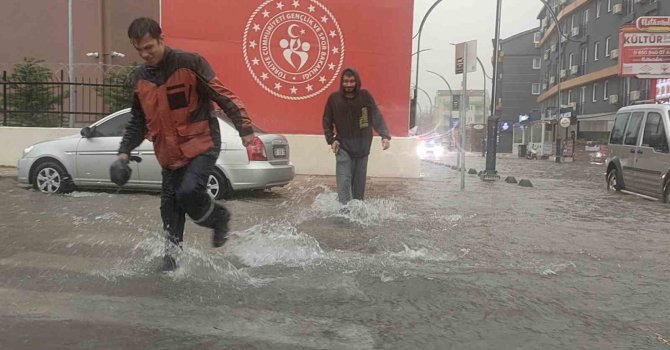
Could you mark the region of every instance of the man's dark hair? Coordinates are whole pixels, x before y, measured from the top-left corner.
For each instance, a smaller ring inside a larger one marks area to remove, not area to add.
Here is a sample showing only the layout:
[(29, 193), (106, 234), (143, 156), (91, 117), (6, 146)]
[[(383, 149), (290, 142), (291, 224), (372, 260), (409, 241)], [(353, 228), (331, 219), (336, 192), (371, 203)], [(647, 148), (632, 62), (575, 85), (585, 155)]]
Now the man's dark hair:
[(131, 41), (138, 41), (142, 39), (148, 33), (152, 38), (157, 39), (161, 38), (162, 31), (159, 23), (152, 19), (147, 17), (141, 17), (134, 20), (130, 25), (128, 29), (128, 36)]

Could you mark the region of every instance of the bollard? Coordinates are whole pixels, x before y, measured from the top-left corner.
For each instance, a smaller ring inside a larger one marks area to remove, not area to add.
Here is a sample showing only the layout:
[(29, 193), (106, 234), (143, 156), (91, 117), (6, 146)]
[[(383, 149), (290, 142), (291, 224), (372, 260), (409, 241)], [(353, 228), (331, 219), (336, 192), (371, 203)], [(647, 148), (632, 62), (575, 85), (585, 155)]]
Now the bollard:
[(476, 175), (477, 174), (477, 170), (473, 168), (470, 168), (468, 172), (468, 174), (472, 175)]
[(517, 182), (516, 178), (513, 176), (509, 176), (505, 178), (505, 182), (508, 183), (512, 184), (516, 184)]
[(526, 179), (523, 179), (519, 181), (518, 185), (524, 187), (533, 187), (533, 186), (530, 180)]

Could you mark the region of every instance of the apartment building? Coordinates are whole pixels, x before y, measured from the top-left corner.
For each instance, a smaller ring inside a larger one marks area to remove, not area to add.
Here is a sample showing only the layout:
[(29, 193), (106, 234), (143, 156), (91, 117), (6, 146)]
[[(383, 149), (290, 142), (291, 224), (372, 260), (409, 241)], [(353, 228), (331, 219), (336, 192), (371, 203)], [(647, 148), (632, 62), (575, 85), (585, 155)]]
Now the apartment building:
[[(661, 16), (670, 14), (670, 0), (547, 0), (549, 7), (545, 7), (539, 14), (540, 28), (534, 40), (541, 53), (540, 94), (537, 99), (541, 118), (542, 136), (539, 145), (546, 155), (557, 139), (566, 139), (569, 131), (575, 131), (578, 138), (590, 140), (605, 139), (609, 133), (615, 112), (621, 107), (647, 100), (654, 101), (656, 88), (651, 86), (654, 80), (619, 76), (618, 62), (619, 54), (619, 30), (624, 25), (634, 23), (639, 16)], [(558, 125), (559, 117), (572, 116), (573, 124), (566, 128)]]
[(499, 133), (497, 149), (499, 153), (505, 153), (516, 152), (516, 145), (529, 142), (531, 134), (525, 132), (529, 123), (539, 119), (539, 109), (537, 98), (541, 94), (540, 74), (542, 66), (542, 60), (539, 46), (535, 44), (540, 28), (533, 28), (500, 41), (501, 55), (499, 62), (498, 89), (497, 100), (501, 102), (502, 107), (498, 131)]

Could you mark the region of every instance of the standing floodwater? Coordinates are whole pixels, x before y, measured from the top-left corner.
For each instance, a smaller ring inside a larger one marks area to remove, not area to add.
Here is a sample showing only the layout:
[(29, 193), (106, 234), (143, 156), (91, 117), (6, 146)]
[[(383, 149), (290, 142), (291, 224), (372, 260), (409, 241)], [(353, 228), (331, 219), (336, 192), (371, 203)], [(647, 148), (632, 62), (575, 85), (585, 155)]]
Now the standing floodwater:
[[(422, 180), (370, 179), (365, 202), (354, 201), (341, 211), (332, 177), (300, 177), (286, 188), (267, 193), (243, 193), (225, 204), (236, 214), (232, 219), (233, 238), (220, 250), (210, 248), (210, 232), (188, 224), (184, 250), (178, 254), (179, 268), (171, 273), (158, 272), (163, 245), (157, 194), (85, 192), (67, 196), (48, 196), (18, 187), (12, 178), (0, 178), (0, 188), (5, 194), (0, 215), (0, 348), (17, 349), (52, 348), (88, 348), (409, 349), (669, 349), (670, 231), (667, 225), (667, 205), (628, 195), (606, 193), (601, 166), (507, 159), (498, 161), (501, 174), (531, 179), (533, 189), (501, 182), (485, 183), (469, 175), (464, 193), (459, 190), (459, 173), (444, 166), (424, 162)], [(483, 169), (483, 158), (467, 157), (468, 167)]]

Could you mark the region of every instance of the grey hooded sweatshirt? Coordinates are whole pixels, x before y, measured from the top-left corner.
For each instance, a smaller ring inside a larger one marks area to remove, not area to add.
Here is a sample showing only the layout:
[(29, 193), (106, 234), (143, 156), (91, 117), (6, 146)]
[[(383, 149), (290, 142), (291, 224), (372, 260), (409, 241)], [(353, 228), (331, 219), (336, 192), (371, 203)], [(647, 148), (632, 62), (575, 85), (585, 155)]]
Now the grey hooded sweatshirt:
[(372, 141), (373, 129), (384, 139), (391, 140), (386, 123), (371, 94), (366, 90), (361, 88), (361, 81), (358, 72), (352, 68), (348, 68), (343, 71), (342, 78), (349, 71), (356, 77), (356, 86), (353, 98), (346, 98), (342, 84), (340, 90), (331, 94), (328, 99), (323, 116), (323, 127), (326, 140), (329, 145), (336, 141), (340, 141), (340, 147), (346, 151), (352, 158), (363, 158), (369, 155)]

